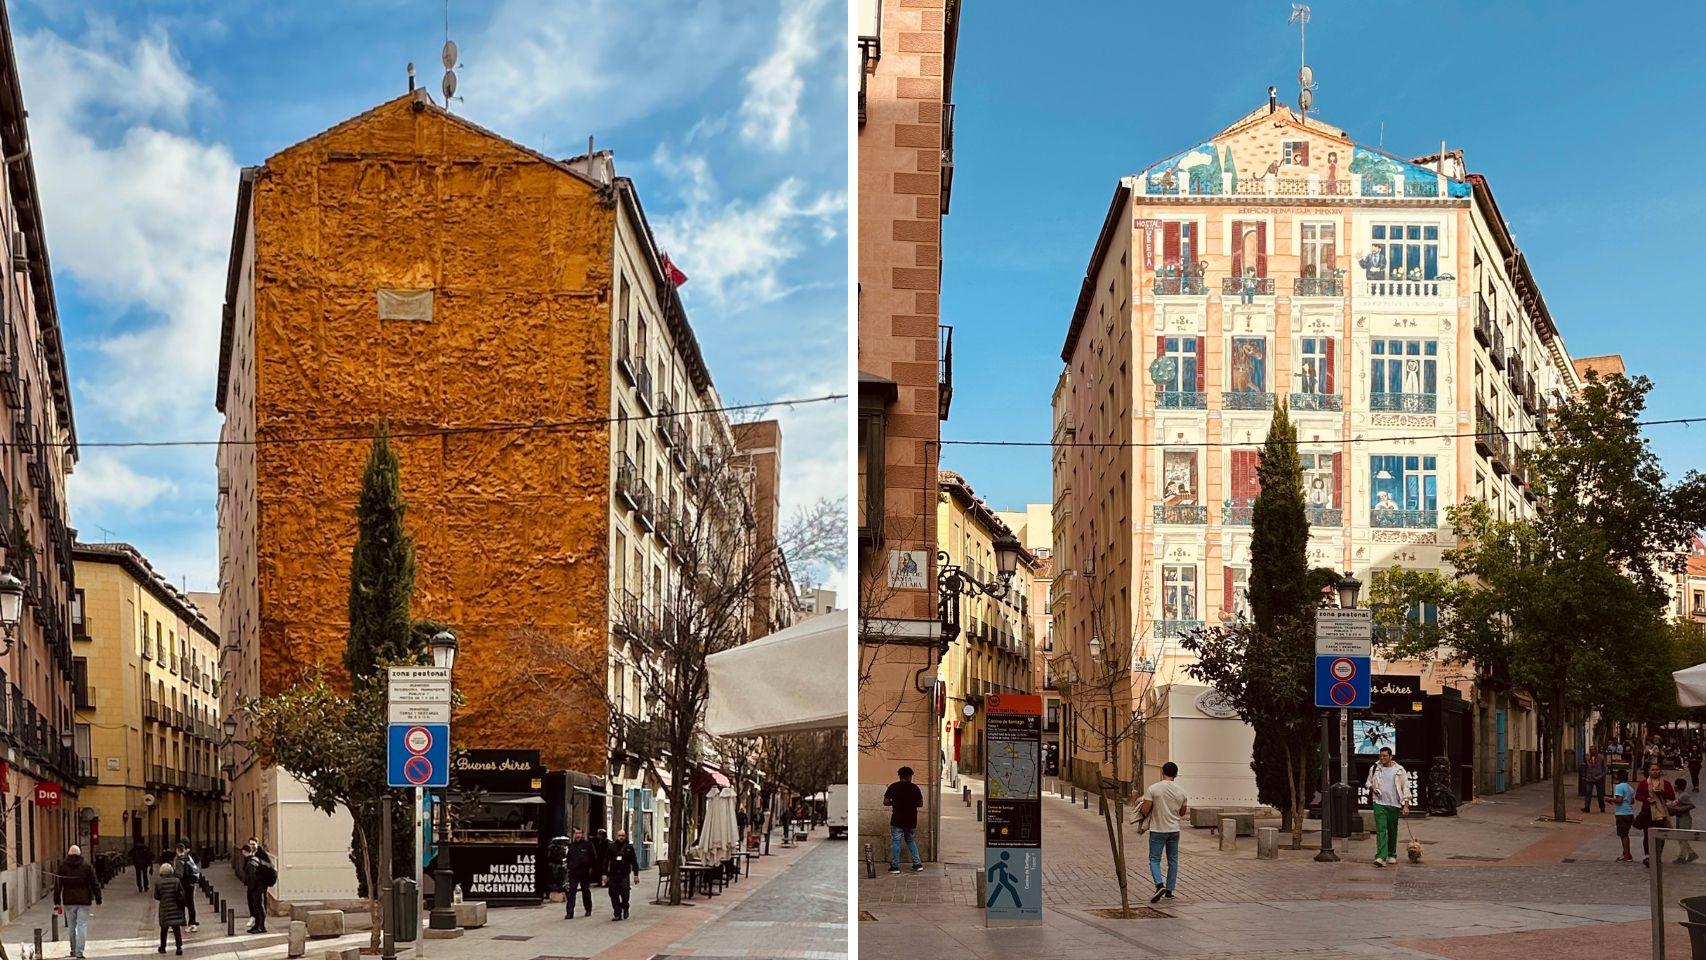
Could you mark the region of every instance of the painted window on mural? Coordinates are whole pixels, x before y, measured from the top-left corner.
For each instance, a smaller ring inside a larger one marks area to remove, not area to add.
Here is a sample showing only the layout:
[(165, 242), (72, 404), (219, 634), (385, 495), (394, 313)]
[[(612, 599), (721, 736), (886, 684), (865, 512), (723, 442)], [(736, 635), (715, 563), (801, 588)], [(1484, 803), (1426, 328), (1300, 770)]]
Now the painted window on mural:
[(1195, 221), (1172, 221), (1162, 224), (1163, 244), (1163, 265), (1175, 271), (1182, 269), (1187, 273), (1194, 272), (1201, 257), (1201, 226)]
[(1196, 620), (1196, 568), (1192, 565), (1165, 565), (1163, 569), (1163, 619), (1173, 621)]
[(1337, 508), (1341, 506), (1340, 453), (1300, 453), (1299, 458), (1302, 470), (1306, 506), (1316, 508)]
[(1433, 456), (1399, 455), (1373, 455), (1370, 459), (1371, 485), (1371, 508), (1376, 514), (1419, 511), (1433, 511), (1437, 509), (1437, 458)]
[(1166, 450), (1163, 454), (1163, 503), (1167, 505), (1198, 504), (1198, 473), (1196, 452), (1185, 450)]
[(1247, 506), (1252, 505), (1260, 492), (1259, 466), (1260, 460), (1260, 451), (1255, 449), (1235, 449), (1230, 452), (1229, 477), (1229, 489), (1230, 499), (1234, 505)]
[(1232, 256), (1232, 274), (1237, 277), (1251, 277), (1264, 278), (1268, 276), (1267, 253), (1267, 223), (1263, 221), (1236, 221), (1231, 222)]
[(1227, 620), (1244, 621), (1250, 619), (1249, 590), (1249, 568), (1245, 566), (1229, 566), (1224, 567), (1224, 583), (1222, 611)]
[(1158, 342), (1159, 354), (1164, 357), (1173, 358), (1176, 362), (1171, 365), (1170, 378), (1163, 378), (1157, 382), (1158, 389), (1164, 392), (1199, 392), (1203, 390), (1203, 349), (1200, 337), (1159, 337)]
[(1259, 337), (1233, 337), (1231, 345), (1230, 370), (1231, 391), (1243, 393), (1266, 393), (1266, 339)]
[(1371, 394), (1404, 394), (1416, 396), (1434, 396), (1436, 388), (1438, 341), (1426, 340), (1378, 339), (1371, 342)]
[(1371, 229), (1371, 249), (1360, 262), (1369, 279), (1420, 280), (1437, 278), (1439, 273), (1439, 228), (1435, 225), (1409, 224), (1374, 224)]
[(1289, 165), (1308, 166), (1308, 149), (1309, 145), (1307, 141), (1285, 141), (1283, 145), (1283, 163)]
[(1330, 394), (1335, 392), (1333, 365), (1334, 351), (1333, 338), (1303, 337), (1300, 343), (1300, 361), (1298, 381), (1298, 392), (1306, 394)]
[(1336, 225), (1330, 222), (1316, 223), (1306, 222), (1300, 225), (1301, 249), (1301, 259), (1300, 276), (1307, 278), (1332, 277), (1336, 254)]

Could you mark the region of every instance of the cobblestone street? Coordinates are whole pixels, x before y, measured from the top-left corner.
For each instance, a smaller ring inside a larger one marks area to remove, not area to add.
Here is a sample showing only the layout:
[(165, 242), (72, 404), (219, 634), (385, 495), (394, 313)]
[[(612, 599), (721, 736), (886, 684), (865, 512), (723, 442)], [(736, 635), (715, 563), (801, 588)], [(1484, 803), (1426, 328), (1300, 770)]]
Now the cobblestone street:
[[(984, 929), (976, 907), (975, 872), (981, 859), (981, 835), (974, 808), (947, 793), (943, 817), (943, 861), (921, 874), (886, 875), (886, 851), (876, 851), (877, 878), (860, 873), (860, 950), (881, 955), (973, 952), (977, 957), (1235, 957), (1244, 960), (1289, 957), (1446, 957), (1468, 959), (1543, 955), (1561, 960), (1647, 948), (1647, 873), (1639, 863), (1618, 863), (1612, 816), (1569, 808), (1574, 821), (1561, 825), (1541, 820), (1550, 812), (1550, 785), (1537, 783), (1463, 808), (1460, 817), (1405, 821), (1425, 850), (1423, 864), (1373, 867), (1373, 839), (1353, 840), (1337, 865), (1312, 862), (1319, 833), (1306, 831), (1304, 850), (1281, 850), (1280, 860), (1258, 861), (1253, 838), (1240, 838), (1238, 850), (1224, 853), (1208, 829), (1184, 834), (1178, 895), (1149, 919), (1113, 920), (1088, 911), (1120, 905), (1105, 825), (1092, 798), (1088, 809), (1045, 793), (1044, 887), (1046, 908), (1043, 926)], [(1145, 905), (1151, 892), (1145, 839), (1126, 827), (1132, 904)], [(1666, 864), (1666, 901), (1706, 892), (1706, 868)], [(1666, 953), (1687, 957), (1687, 938), (1674, 907)], [(975, 805), (980, 784), (971, 780)]]

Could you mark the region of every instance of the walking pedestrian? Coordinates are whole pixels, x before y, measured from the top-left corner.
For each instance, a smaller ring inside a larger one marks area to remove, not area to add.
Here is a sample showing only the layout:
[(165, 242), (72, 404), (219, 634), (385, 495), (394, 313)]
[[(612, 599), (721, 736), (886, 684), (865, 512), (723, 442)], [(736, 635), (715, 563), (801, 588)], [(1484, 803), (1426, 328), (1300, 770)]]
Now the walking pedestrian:
[(177, 956), (183, 954), (182, 939), (183, 925), (185, 921), (185, 907), (191, 896), (170, 863), (162, 863), (159, 868), (159, 874), (154, 886), (153, 896), (158, 903), (157, 919), (160, 933), (157, 953), (165, 953), (168, 932), (172, 933), (175, 943)]
[(586, 838), (584, 829), (577, 827), (573, 832), (573, 838), (566, 850), (565, 918), (573, 918), (576, 891), (578, 887), (584, 907), (584, 914), (590, 918), (592, 906), (591, 886), (598, 866), (596, 850), (592, 842)]
[(612, 921), (628, 920), (630, 913), (631, 882), (639, 880), (639, 870), (635, 848), (628, 842), (626, 830), (618, 829), (611, 845), (604, 881), (608, 889), (613, 913)]
[(900, 779), (888, 785), (883, 798), (883, 804), (891, 808), (891, 839), (890, 874), (901, 873), (900, 860), (903, 841), (911, 858), (913, 872), (920, 872), (924, 869), (915, 838), (918, 810), (923, 804), (923, 796), (917, 785), (912, 782), (913, 770), (908, 766), (901, 766), (897, 772)]
[(242, 848), (245, 866), (244, 873), (248, 908), (251, 918), (251, 924), (247, 933), (265, 933), (265, 899), (266, 891), (277, 882), (277, 872), (272, 860), (258, 840), (252, 840)]
[(197, 918), (194, 893), (201, 880), (200, 868), (190, 851), (186, 841), (179, 840), (175, 848), (175, 856), (172, 863), (176, 875), (181, 883), (190, 894), (187, 899), (187, 919), (189, 930), (193, 933), (199, 929)]
[(1381, 867), (1399, 862), (1396, 853), (1396, 839), (1399, 816), (1408, 813), (1409, 778), (1406, 769), (1396, 762), (1390, 747), (1382, 747), (1379, 751), (1379, 759), (1371, 769), (1365, 786), (1370, 796), (1377, 836), (1377, 854), (1374, 866)]
[(89, 921), (92, 915), (93, 905), (101, 903), (102, 891), (99, 879), (92, 865), (83, 858), (81, 848), (73, 844), (56, 872), (52, 899), (57, 913), (69, 913), (68, 920), (71, 956), (75, 960), (82, 960), (86, 946)]
[[(1150, 870), (1156, 889), (1149, 903), (1173, 898), (1177, 883), (1180, 837), (1183, 819), (1189, 812), (1188, 799), (1182, 787), (1177, 784), (1178, 765), (1168, 760), (1162, 767), (1162, 779), (1151, 785), (1142, 796), (1138, 805), (1138, 818), (1148, 820)], [(1160, 866), (1164, 852), (1167, 859), (1167, 872), (1164, 882)]]
[(1606, 765), (1605, 759), (1596, 748), (1592, 748), (1590, 752), (1583, 770), (1584, 783), (1582, 812), (1588, 812), (1596, 795), (1598, 799), (1599, 812), (1606, 812), (1605, 787)]
[(1699, 742), (1695, 740), (1688, 744), (1685, 755), (1689, 775), (1688, 779), (1693, 791), (1698, 792), (1699, 788), (1703, 757)]
[(1620, 769), (1614, 774), (1617, 781), (1613, 792), (1614, 812), (1616, 827), (1616, 833), (1621, 842), (1622, 854), (1617, 858), (1617, 862), (1632, 862), (1629, 836), (1635, 817), (1635, 788), (1628, 782), (1626, 770)]
[(136, 875), (136, 887), (139, 892), (146, 892), (149, 888), (150, 876), (155, 859), (153, 851), (139, 838), (130, 851), (130, 859)]
[[(1687, 795), (1691, 781), (1685, 778), (1678, 778), (1675, 783), (1677, 798), (1671, 809), (1674, 826), (1679, 829), (1692, 829), (1692, 813), (1696, 805)], [(1691, 841), (1678, 839), (1678, 855), (1674, 862), (1680, 864), (1691, 862), (1698, 859), (1698, 854), (1693, 851)]]
[(1648, 777), (1635, 787), (1635, 802), (1638, 808), (1633, 825), (1642, 830), (1643, 842), (1643, 866), (1650, 866), (1649, 833), (1652, 828), (1669, 826), (1670, 808), (1677, 800), (1675, 787), (1663, 777), (1661, 768), (1656, 761), (1648, 766)]

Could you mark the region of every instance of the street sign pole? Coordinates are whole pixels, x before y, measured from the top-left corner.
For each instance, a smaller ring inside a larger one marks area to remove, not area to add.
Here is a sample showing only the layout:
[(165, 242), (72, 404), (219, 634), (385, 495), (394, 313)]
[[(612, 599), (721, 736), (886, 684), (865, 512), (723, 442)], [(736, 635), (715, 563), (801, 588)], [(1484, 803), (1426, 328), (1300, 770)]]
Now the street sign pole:
[[(1352, 608), (1324, 608), (1316, 611), (1316, 660), (1315, 705), (1322, 710), (1322, 729), (1321, 850), (1314, 859), (1320, 862), (1333, 862), (1339, 860), (1332, 846), (1334, 833), (1349, 833), (1349, 824), (1335, 823), (1334, 801), (1350, 790), (1350, 709), (1369, 709), (1371, 702), (1372, 639), (1372, 610)], [(1339, 715), (1338, 744), (1341, 752), (1338, 782), (1328, 785), (1331, 774), (1330, 754), (1334, 740), (1331, 728), (1331, 712), (1335, 708)]]
[(1331, 806), (1328, 785), (1331, 775), (1331, 755), (1330, 713), (1324, 710), (1321, 715), (1321, 739), (1322, 749), (1321, 770), (1320, 851), (1314, 859), (1319, 862), (1337, 862), (1338, 858), (1333, 848), (1333, 839), (1331, 817)]

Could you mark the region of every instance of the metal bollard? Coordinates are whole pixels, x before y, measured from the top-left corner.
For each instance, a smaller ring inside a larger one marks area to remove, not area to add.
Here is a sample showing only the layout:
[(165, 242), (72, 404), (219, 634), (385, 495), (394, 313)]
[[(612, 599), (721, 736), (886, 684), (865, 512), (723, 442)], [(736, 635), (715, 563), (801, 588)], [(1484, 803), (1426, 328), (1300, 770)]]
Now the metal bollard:
[(969, 783), (963, 787), (963, 796), (964, 804), (968, 806), (972, 805), (972, 792)]
[(984, 817), (983, 814), (983, 800), (979, 799), (976, 804), (976, 818), (977, 822), (983, 822)]
[(871, 843), (868, 842), (864, 844), (864, 860), (867, 878), (871, 879), (875, 879), (877, 875), (873, 847)]
[(1087, 791), (1081, 794), (1082, 808), (1086, 810), (1088, 809), (1089, 792)]
[(33, 936), (35, 951), (34, 956), (39, 958), (43, 956), (43, 943), (42, 928), (34, 928)]
[(59, 914), (55, 912), (50, 915), (51, 941), (57, 943), (59, 940)]
[(227, 928), (227, 936), (235, 936), (235, 909), (227, 907), (225, 911), (225, 917)]

